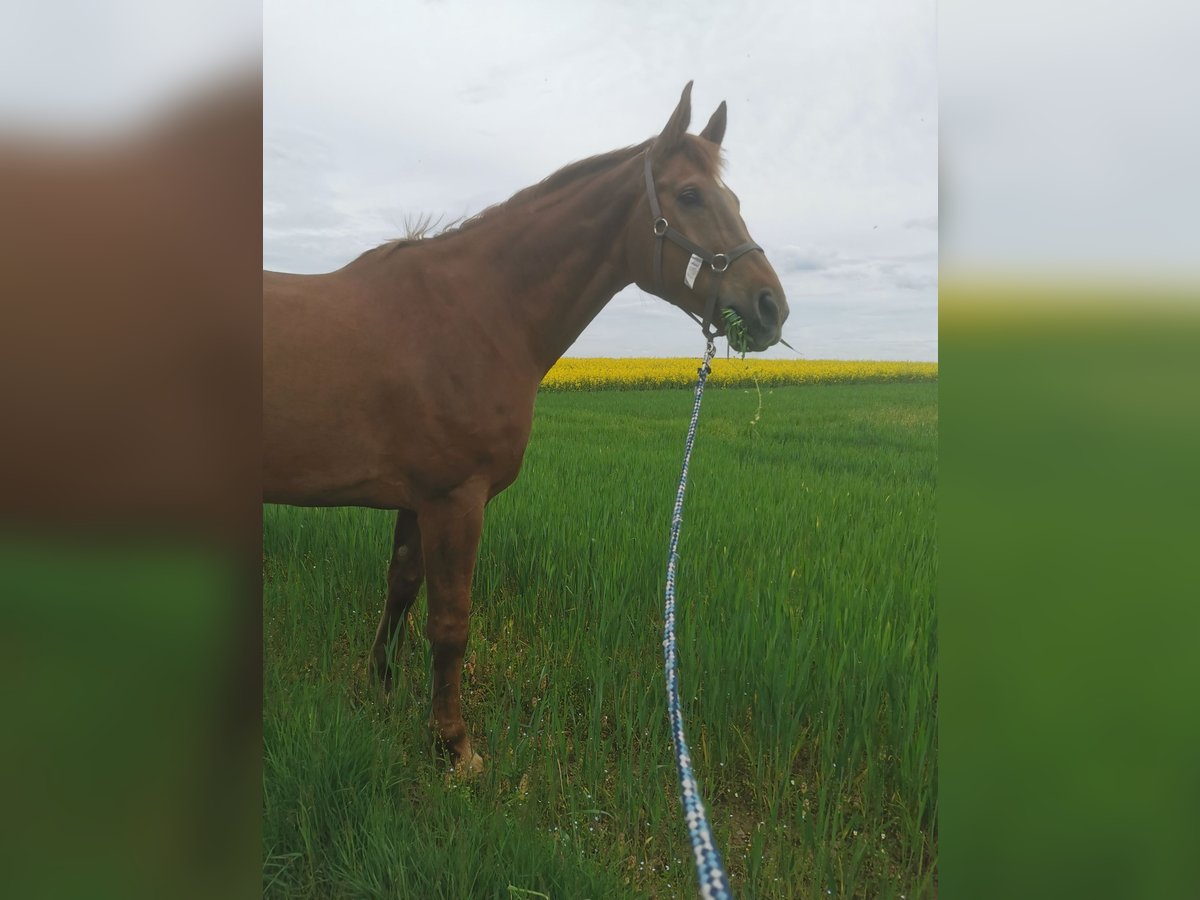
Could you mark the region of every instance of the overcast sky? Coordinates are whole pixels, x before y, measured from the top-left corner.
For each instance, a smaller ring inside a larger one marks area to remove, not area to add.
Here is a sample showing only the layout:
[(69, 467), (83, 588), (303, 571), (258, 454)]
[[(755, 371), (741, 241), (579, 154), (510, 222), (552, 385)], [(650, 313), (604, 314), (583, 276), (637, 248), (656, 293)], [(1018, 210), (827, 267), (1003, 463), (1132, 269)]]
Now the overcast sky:
[(943, 0), (939, 8), (941, 106), (942, 262), (948, 271), (1047, 273), (1085, 278), (1092, 283), (1138, 276), (1195, 278), (1200, 262), (1200, 180), (1195, 173), (1200, 151), (1200, 73), (1196, 48), (1200, 33), (1200, 5), (1192, 0), (1154, 0), (1149, 3), (1012, 0), (989, 5), (985, 14), (968, 0)]
[[(721, 100), (729, 101), (726, 180), (741, 198), (744, 219), (780, 275), (792, 311), (784, 335), (805, 358), (937, 359), (938, 161), (936, 10), (929, 0), (810, 4), (791, 1), (736, 6), (692, 2), (618, 3), (340, 2), (267, 0), (264, 11), (264, 267), (291, 272), (325, 272), (343, 265), (365, 249), (405, 233), (407, 224), (426, 214), (450, 220), (477, 212), (577, 159), (640, 141), (661, 131), (688, 79), (694, 79), (692, 132), (698, 131)], [(682, 312), (632, 286), (616, 296), (568, 353), (575, 356), (697, 355), (703, 344), (697, 328)], [(795, 358), (779, 346), (766, 355)]]

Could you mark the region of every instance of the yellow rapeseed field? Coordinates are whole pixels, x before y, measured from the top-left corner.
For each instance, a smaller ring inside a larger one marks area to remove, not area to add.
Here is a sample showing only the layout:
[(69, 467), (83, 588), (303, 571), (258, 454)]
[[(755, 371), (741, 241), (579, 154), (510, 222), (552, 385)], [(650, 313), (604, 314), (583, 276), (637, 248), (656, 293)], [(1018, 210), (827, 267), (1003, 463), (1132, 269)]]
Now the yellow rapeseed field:
[[(731, 387), (772, 386), (815, 384), (932, 381), (938, 378), (937, 362), (898, 362), (876, 361), (723, 359), (714, 359), (709, 384), (715, 387)], [(694, 386), (700, 361), (690, 358), (561, 358), (542, 381), (542, 389), (560, 391), (624, 390)]]

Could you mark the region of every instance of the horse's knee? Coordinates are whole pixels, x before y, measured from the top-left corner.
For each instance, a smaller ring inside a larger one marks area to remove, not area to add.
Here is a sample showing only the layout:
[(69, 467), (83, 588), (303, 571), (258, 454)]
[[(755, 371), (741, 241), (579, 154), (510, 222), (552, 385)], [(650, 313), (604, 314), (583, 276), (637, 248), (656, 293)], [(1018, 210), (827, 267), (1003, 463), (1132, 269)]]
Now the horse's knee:
[(464, 617), (447, 617), (431, 615), (428, 619), (425, 630), (427, 639), (433, 647), (449, 650), (464, 650), (466, 645), (469, 631), (469, 621)]

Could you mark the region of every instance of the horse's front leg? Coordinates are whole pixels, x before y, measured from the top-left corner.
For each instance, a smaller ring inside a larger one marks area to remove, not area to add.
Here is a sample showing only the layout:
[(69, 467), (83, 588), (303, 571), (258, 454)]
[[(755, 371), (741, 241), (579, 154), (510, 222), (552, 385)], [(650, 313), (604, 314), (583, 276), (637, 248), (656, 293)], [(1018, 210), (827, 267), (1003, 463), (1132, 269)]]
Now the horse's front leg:
[(425, 567), (428, 601), (427, 635), (432, 649), (432, 702), (431, 723), (444, 747), (450, 752), (456, 768), (470, 772), (482, 771), (482, 758), (473, 752), (461, 708), (461, 675), (469, 628), (471, 582), (481, 533), (486, 493), (460, 489), (446, 498), (424, 505), (418, 513)]

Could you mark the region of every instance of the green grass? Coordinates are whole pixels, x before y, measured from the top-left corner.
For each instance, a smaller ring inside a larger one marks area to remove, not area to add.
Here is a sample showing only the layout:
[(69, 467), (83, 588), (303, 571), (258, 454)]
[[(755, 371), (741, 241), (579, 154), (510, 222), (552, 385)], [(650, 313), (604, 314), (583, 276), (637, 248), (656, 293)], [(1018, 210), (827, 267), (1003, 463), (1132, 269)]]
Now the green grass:
[[(397, 689), (386, 702), (367, 689), (366, 658), (383, 600), (392, 516), (354, 509), (265, 509), (265, 893), (271, 897), (574, 898), (695, 896), (694, 871), (679, 803), (662, 681), (661, 612), (669, 524), (691, 397), (680, 391), (541, 394), (523, 475), (488, 508), (475, 588), (463, 707), (487, 772), (468, 783), (449, 781), (427, 733), (428, 650), (420, 636), (425, 600), (416, 605)], [(712, 823), (738, 897), (933, 897), (936, 892), (936, 642), (934, 616), (937, 387), (936, 383), (775, 388), (758, 397), (753, 390), (712, 390), (705, 396), (684, 517), (677, 612), (681, 675), (689, 742)]]

